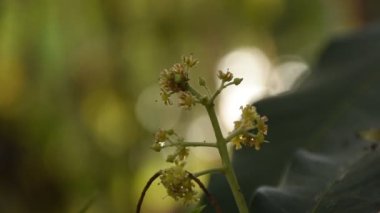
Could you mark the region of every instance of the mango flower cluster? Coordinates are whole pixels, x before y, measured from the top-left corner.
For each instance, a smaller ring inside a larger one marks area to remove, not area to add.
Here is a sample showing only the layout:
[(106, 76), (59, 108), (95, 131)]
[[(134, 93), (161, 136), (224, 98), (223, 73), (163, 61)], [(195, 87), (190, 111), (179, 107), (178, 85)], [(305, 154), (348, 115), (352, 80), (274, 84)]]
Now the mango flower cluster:
[[(203, 105), (208, 113), (216, 138), (216, 143), (203, 141), (199, 142), (186, 141), (172, 129), (165, 130), (160, 128), (154, 135), (154, 142), (151, 148), (158, 152), (165, 148), (171, 147), (175, 148), (173, 152), (167, 156), (166, 161), (173, 164), (169, 168), (156, 172), (148, 182), (139, 200), (137, 207), (139, 213), (145, 193), (156, 178), (160, 178), (162, 184), (166, 189), (168, 195), (176, 200), (182, 199), (185, 204), (189, 204), (195, 201), (199, 201), (195, 187), (195, 182), (205, 193), (207, 198), (217, 211), (220, 212), (220, 208), (206, 188), (197, 177), (214, 172), (221, 172), (226, 176), (231, 189), (240, 212), (249, 212), (248, 208), (239, 186), (229, 159), (227, 145), (230, 141), (236, 149), (240, 149), (244, 146), (254, 147), (257, 151), (261, 148), (262, 144), (266, 142), (265, 137), (268, 131), (268, 127), (266, 123), (268, 120), (266, 116), (261, 116), (251, 104), (241, 108), (242, 112), (240, 120), (234, 122), (234, 130), (226, 137), (223, 136), (214, 107), (216, 98), (221, 94), (223, 90), (230, 86), (238, 86), (244, 79), (235, 77), (228, 69), (226, 72), (218, 71), (217, 76), (220, 81), (218, 88), (213, 91), (208, 88), (205, 80), (201, 78), (198, 79), (199, 86), (206, 91), (206, 94), (200, 92), (191, 85), (189, 76), (191, 68), (198, 64), (198, 60), (194, 59), (192, 55), (183, 57), (181, 62), (161, 71), (159, 80), (161, 97), (165, 105), (173, 105), (172, 96), (175, 95), (178, 99), (178, 105), (182, 108), (189, 110), (197, 104)], [(223, 167), (205, 170), (194, 174), (184, 169), (190, 151), (189, 147), (212, 147), (218, 149)]]
[(178, 136), (176, 132), (175, 131), (171, 129), (167, 130), (159, 129), (155, 134), (155, 141), (151, 148), (159, 153), (163, 148), (172, 146), (176, 147), (176, 149), (173, 154), (168, 155), (166, 161), (170, 163), (174, 163), (177, 165), (184, 164), (184, 160), (188, 157), (189, 153), (189, 149), (185, 146), (182, 144), (184, 140), (182, 137)]
[(266, 123), (269, 119), (265, 116), (261, 116), (257, 112), (255, 107), (251, 105), (246, 105), (245, 107), (241, 107), (242, 112), (240, 120), (234, 122), (234, 132), (238, 132), (240, 133), (231, 140), (234, 145), (236, 149), (241, 149), (242, 145), (253, 147), (257, 150), (261, 150), (260, 149), (262, 145), (265, 141), (265, 136), (267, 135), (268, 127)]
[(192, 181), (187, 171), (183, 169), (183, 165), (176, 165), (174, 166), (169, 168), (162, 171), (162, 175), (160, 176), (161, 182), (166, 189), (169, 196), (170, 196), (176, 200), (181, 199), (183, 200), (184, 204), (188, 204), (190, 203), (198, 200), (197, 196), (197, 192), (194, 190), (195, 186)]
[(194, 186), (188, 172), (184, 168), (185, 164), (185, 160), (189, 154), (189, 149), (181, 144), (183, 142), (183, 138), (178, 136), (173, 130), (163, 130), (161, 129), (155, 133), (155, 142), (152, 148), (156, 151), (161, 151), (162, 148), (170, 146), (175, 146), (176, 150), (172, 154), (168, 155), (166, 161), (175, 164), (171, 167), (162, 171), (160, 178), (162, 185), (166, 188), (168, 195), (175, 199), (175, 200), (182, 199), (185, 204), (188, 204), (198, 199), (196, 191), (194, 190)]
[(178, 63), (174, 64), (171, 68), (163, 70), (160, 74), (160, 79), (159, 83), (161, 88), (161, 92), (160, 94), (163, 101), (167, 106), (172, 104), (170, 97), (174, 94), (179, 94), (179, 104), (182, 108), (186, 109), (190, 109), (198, 102), (197, 98), (192, 95), (189, 90), (189, 73), (191, 68), (198, 64), (198, 60), (194, 59), (192, 55), (183, 57), (182, 63)]

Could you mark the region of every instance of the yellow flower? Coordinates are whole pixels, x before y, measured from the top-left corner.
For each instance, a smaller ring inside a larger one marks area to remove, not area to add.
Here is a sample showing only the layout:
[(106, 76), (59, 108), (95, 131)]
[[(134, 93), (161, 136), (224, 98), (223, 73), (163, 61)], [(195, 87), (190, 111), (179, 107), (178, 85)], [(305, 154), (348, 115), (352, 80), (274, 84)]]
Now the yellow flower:
[(161, 142), (165, 142), (168, 138), (168, 131), (166, 130), (159, 129), (161, 130), (158, 130), (155, 134), (154, 138), (156, 143)]
[(161, 90), (161, 93), (160, 93), (162, 101), (163, 101), (165, 105), (172, 105), (172, 103), (170, 99), (170, 94), (167, 93), (163, 90)]
[(154, 150), (159, 152), (164, 147), (165, 143), (165, 142), (170, 141), (169, 137), (175, 134), (175, 133), (172, 129), (166, 130), (159, 129), (154, 135), (154, 137), (155, 143), (150, 147)]
[(185, 68), (183, 64), (178, 63), (173, 65), (170, 69), (164, 69), (160, 74), (160, 82), (161, 90), (167, 93), (167, 94), (176, 93), (182, 91), (187, 91), (189, 78), (188, 77), (188, 72)]
[(231, 142), (233, 143), (234, 146), (235, 144), (235, 149), (238, 150), (242, 148), (242, 142), (245, 140), (242, 140), (242, 137), (244, 136), (240, 136), (238, 137), (234, 137)]
[(190, 110), (192, 106), (194, 106), (196, 104), (196, 100), (194, 99), (193, 95), (188, 92), (181, 92), (181, 94), (179, 100), (180, 100), (179, 104), (181, 107), (185, 109)]
[(195, 65), (199, 63), (200, 62), (196, 59), (194, 59), (192, 54), (188, 55), (190, 56), (184, 56), (183, 59), (183, 63), (187, 65), (190, 68), (194, 67)]
[(189, 175), (187, 171), (183, 169), (183, 165), (176, 165), (163, 171), (161, 176), (160, 177), (162, 185), (166, 188), (168, 195), (175, 199), (175, 200), (182, 199), (185, 204), (188, 204), (192, 202), (197, 200), (196, 195), (197, 194), (194, 190), (194, 184), (193, 184)]
[(190, 150), (184, 146), (179, 146), (181, 145), (177, 146), (176, 151), (172, 154), (168, 155), (166, 161), (170, 163), (174, 163), (178, 165), (179, 164), (184, 163), (184, 160), (188, 157)]
[[(190, 69), (198, 63), (198, 60), (194, 59), (192, 55), (183, 57), (182, 63), (178, 63), (174, 64), (171, 68), (162, 70), (160, 74), (159, 82), (161, 93), (160, 91), (161, 98), (166, 106), (172, 104), (170, 97), (175, 93), (179, 94), (180, 101), (179, 105), (186, 109), (191, 109), (196, 103), (196, 98), (190, 93), (189, 76)], [(205, 85), (205, 82), (201, 83)]]
[(241, 107), (242, 112), (240, 120), (234, 122), (234, 131), (243, 130), (242, 133), (234, 137), (231, 141), (235, 146), (236, 149), (241, 149), (242, 145), (250, 146), (255, 148), (256, 150), (260, 150), (261, 146), (265, 141), (265, 135), (267, 135), (268, 127), (266, 123), (269, 119), (265, 116), (260, 116), (257, 112), (255, 107), (251, 105), (246, 105), (245, 107)]
[(223, 71), (219, 70), (217, 76), (219, 79), (225, 82), (228, 82), (232, 80), (233, 79), (233, 75), (232, 73), (228, 71), (225, 73)]

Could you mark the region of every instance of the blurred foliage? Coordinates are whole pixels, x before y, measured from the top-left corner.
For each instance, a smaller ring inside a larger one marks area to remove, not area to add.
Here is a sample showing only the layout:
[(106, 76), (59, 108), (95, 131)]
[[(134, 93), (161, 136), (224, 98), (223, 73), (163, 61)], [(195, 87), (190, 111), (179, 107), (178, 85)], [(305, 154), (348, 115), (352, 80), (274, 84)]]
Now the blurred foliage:
[[(35, 1), (5, 0), (0, 3), (0, 212), (77, 212), (93, 199), (89, 212), (132, 212), (145, 180), (158, 166), (155, 159), (160, 158), (148, 149), (151, 139), (151, 133), (140, 125), (135, 115), (135, 103), (141, 91), (157, 81), (159, 71), (182, 55), (192, 52), (202, 59), (202, 70), (207, 70), (206, 76), (210, 79), (218, 59), (232, 49), (243, 46), (257, 46), (273, 59), (283, 54), (300, 54), (311, 62), (328, 35), (344, 26), (348, 29), (357, 22), (345, 22), (346, 17), (344, 12), (331, 24), (329, 14), (335, 14), (337, 2), (315, 1), (306, 3), (300, 0), (272, 0), (210, 1), (188, 0), (174, 1), (164, 0), (159, 3), (147, 0), (109, 0), (57, 1), (39, 0)], [(146, 210), (154, 208), (158, 211), (168, 209), (156, 203), (171, 203), (158, 197), (153, 205), (148, 199)]]
[[(252, 212), (292, 212), (336, 212), (377, 212), (380, 207), (379, 189), (380, 185), (380, 153), (378, 149), (378, 141), (380, 121), (379, 106), (380, 76), (378, 70), (380, 66), (378, 58), (380, 51), (380, 28), (378, 24), (357, 33), (334, 40), (326, 49), (312, 75), (293, 93), (264, 101), (258, 104), (268, 116), (272, 117), (271, 125), (273, 133), (269, 140), (273, 142), (271, 148), (257, 155), (250, 155), (246, 152), (236, 154), (235, 165), (238, 171), (244, 166), (244, 162), (249, 162), (251, 170), (240, 173), (241, 181), (247, 184), (243, 187), (247, 193), (251, 190), (251, 202)], [(276, 156), (276, 161), (264, 162), (267, 156)], [(284, 172), (284, 162), (288, 162), (293, 159)], [(259, 187), (263, 184), (273, 185), (269, 187)], [(252, 193), (258, 187), (256, 193)], [(363, 52), (367, 53), (364, 58)]]

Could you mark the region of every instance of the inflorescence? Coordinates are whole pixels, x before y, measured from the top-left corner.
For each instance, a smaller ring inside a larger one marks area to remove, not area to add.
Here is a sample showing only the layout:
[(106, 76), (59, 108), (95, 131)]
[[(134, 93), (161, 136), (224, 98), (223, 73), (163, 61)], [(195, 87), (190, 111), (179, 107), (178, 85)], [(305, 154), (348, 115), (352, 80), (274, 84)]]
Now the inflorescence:
[[(182, 199), (185, 204), (199, 200), (196, 196), (195, 186), (192, 182), (196, 177), (184, 169), (186, 163), (186, 159), (190, 153), (189, 146), (208, 146), (218, 148), (224, 146), (228, 143), (232, 143), (236, 149), (240, 149), (244, 146), (252, 147), (256, 150), (260, 150), (265, 140), (268, 130), (267, 122), (268, 118), (259, 114), (254, 106), (247, 105), (241, 108), (241, 119), (234, 122), (234, 128), (227, 137), (218, 140), (216, 144), (203, 142), (187, 142), (172, 129), (166, 130), (160, 129), (155, 134), (152, 149), (158, 152), (167, 147), (176, 147), (175, 151), (167, 157), (166, 161), (175, 164), (171, 167), (160, 171), (158, 175), (162, 184), (167, 190), (168, 195), (177, 200)], [(208, 109), (214, 106), (214, 102), (218, 95), (226, 88), (232, 85), (238, 85), (242, 82), (243, 78), (234, 78), (233, 74), (228, 70), (226, 72), (218, 71), (217, 76), (220, 81), (219, 88), (211, 95), (204, 79), (199, 78), (198, 84), (207, 90), (207, 95), (203, 95), (193, 88), (190, 84), (190, 70), (198, 64), (198, 60), (189, 55), (184, 57), (181, 63), (175, 63), (172, 67), (163, 70), (160, 74), (160, 93), (162, 101), (167, 105), (173, 105), (172, 96), (175, 95), (179, 98), (178, 103), (181, 108), (188, 110), (192, 109), (195, 105), (201, 104)]]

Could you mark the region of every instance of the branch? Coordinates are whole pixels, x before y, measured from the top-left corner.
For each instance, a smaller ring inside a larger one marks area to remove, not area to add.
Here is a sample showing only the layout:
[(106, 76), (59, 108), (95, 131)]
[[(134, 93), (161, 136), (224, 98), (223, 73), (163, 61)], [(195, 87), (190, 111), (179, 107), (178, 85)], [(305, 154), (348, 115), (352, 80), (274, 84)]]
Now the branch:
[(235, 130), (228, 135), (225, 140), (227, 141), (227, 144), (229, 142), (235, 137), (239, 135), (250, 131), (254, 129), (255, 128), (247, 129), (239, 128)]
[(140, 213), (141, 207), (146, 193), (149, 188), (155, 179), (157, 179), (161, 174), (162, 176), (162, 172), (161, 170), (157, 172), (149, 179), (149, 180), (145, 186), (143, 190), (143, 192), (142, 192), (137, 205), (136, 213)]
[(221, 208), (216, 199), (211, 195), (207, 189), (199, 179), (191, 173), (187, 171), (186, 171), (190, 178), (196, 182), (199, 186), (202, 189), (211, 205), (216, 209), (214, 210), (218, 213), (222, 213)]
[(176, 146), (193, 147), (212, 147), (217, 148), (217, 147), (216, 143), (197, 142), (175, 142), (167, 144), (161, 147), (163, 148)]
[(221, 168), (217, 168), (209, 169), (199, 172), (195, 173), (194, 176), (196, 177), (200, 177), (200, 176), (212, 173), (221, 172), (219, 173), (224, 173), (224, 169), (225, 170), (222, 166)]
[(210, 100), (210, 103), (213, 103), (216, 98), (221, 92), (222, 90), (231, 85), (232, 85), (236, 84), (234, 82), (230, 82), (226, 84), (223, 83), (225, 83), (223, 80), (219, 88), (218, 87), (218, 91), (217, 89), (214, 94)]

